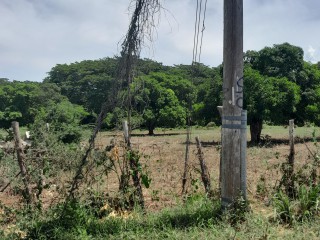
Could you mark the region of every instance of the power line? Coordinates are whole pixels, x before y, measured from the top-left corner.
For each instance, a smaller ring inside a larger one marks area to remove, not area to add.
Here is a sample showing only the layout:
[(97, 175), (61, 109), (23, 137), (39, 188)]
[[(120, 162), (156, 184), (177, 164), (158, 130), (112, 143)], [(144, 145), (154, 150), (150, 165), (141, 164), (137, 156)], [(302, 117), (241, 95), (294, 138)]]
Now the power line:
[(200, 60), (202, 49), (203, 39), (203, 35), (205, 28), (205, 22), (206, 14), (207, 4), (207, 0), (206, 0), (205, 5), (203, 16), (202, 28), (201, 33), (201, 40), (200, 45), (199, 58), (198, 62), (200, 62)]
[(198, 18), (198, 14), (199, 0), (197, 0), (196, 13), (195, 27), (194, 32), (194, 40), (193, 47), (193, 51), (192, 64), (195, 60), (196, 52), (195, 54), (196, 48), (196, 44), (197, 28)]
[[(203, 5), (203, 0), (197, 0), (196, 10), (196, 14), (194, 27), (194, 31), (193, 50), (193, 54), (192, 63), (196, 62), (200, 62), (201, 58), (202, 49), (203, 41), (203, 37), (205, 29), (205, 25), (207, 6), (207, 0), (205, 0), (205, 2)], [(200, 25), (202, 19), (202, 27), (200, 31)], [(201, 36), (200, 36), (200, 32), (201, 32)], [(200, 39), (199, 40), (199, 35), (200, 37)]]
[(199, 38), (199, 34), (200, 24), (202, 8), (202, 0), (200, 1), (200, 5), (198, 13), (198, 17), (197, 28), (196, 47), (195, 58), (195, 62), (197, 59), (198, 52)]
[[(203, 33), (205, 29), (205, 24), (204, 26), (206, 9), (207, 4), (207, 0), (205, 2), (203, 13), (202, 21), (201, 38), (199, 42), (200, 26), (202, 10), (203, 0), (197, 0), (196, 11), (196, 16), (194, 28), (194, 41), (193, 48), (192, 69), (192, 78), (191, 82), (193, 86), (193, 79), (195, 76), (195, 63), (197, 62), (197, 58), (200, 60), (202, 44), (203, 37)], [(185, 161), (183, 177), (182, 182), (182, 194), (186, 194), (186, 189), (187, 175), (188, 169), (189, 155), (189, 151), (191, 132), (191, 119), (192, 105), (192, 101), (193, 100), (189, 99), (188, 104), (187, 120), (186, 125), (187, 125), (186, 140)], [(199, 47), (199, 43), (200, 41), (200, 45)], [(199, 49), (199, 54), (198, 52)]]

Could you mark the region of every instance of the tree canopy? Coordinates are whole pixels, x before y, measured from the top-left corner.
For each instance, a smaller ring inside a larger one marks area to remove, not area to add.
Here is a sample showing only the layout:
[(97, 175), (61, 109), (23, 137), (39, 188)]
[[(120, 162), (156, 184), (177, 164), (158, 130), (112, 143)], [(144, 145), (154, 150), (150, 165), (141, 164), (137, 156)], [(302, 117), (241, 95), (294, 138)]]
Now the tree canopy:
[[(298, 124), (310, 122), (320, 125), (320, 65), (304, 61), (302, 48), (286, 43), (263, 48), (259, 51), (247, 51), (244, 55), (244, 109), (248, 109), (248, 121), (250, 125), (252, 140), (259, 142), (263, 121), (272, 124), (286, 124), (289, 118), (294, 118)], [(134, 72), (135, 79), (130, 87), (133, 95), (131, 99), (133, 124), (136, 127), (145, 127), (151, 135), (156, 127), (176, 127), (186, 125), (188, 115), (191, 120), (191, 124), (206, 125), (211, 121), (219, 125), (221, 121), (217, 108), (222, 102), (222, 77), (223, 69), (222, 65), (212, 68), (201, 64), (165, 66), (161, 63), (148, 59), (138, 59)], [(43, 83), (10, 81), (4, 78), (0, 78), (0, 123), (2, 127), (7, 127), (12, 120), (19, 120), (23, 126), (35, 120), (35, 116), (46, 109), (47, 114), (55, 105), (58, 112), (59, 106), (68, 112), (69, 106), (81, 106), (82, 109), (75, 107), (84, 120), (77, 123), (92, 122), (94, 117), (98, 115), (104, 102), (109, 95), (113, 93), (112, 86), (117, 80), (119, 58), (115, 57), (96, 60), (88, 60), (67, 64), (58, 64), (51, 69)], [(115, 128), (126, 115), (126, 91), (119, 91), (117, 104), (108, 112), (104, 127)], [(64, 118), (56, 121), (65, 121)]]

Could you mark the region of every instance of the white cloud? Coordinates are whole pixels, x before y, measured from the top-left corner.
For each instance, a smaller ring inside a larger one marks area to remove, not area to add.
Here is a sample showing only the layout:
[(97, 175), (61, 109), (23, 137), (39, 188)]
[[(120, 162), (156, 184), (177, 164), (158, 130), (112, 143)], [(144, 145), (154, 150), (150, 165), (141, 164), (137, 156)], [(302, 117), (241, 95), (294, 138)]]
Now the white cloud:
[[(95, 59), (112, 56), (119, 53), (118, 44), (127, 31), (129, 21), (128, 6), (131, 0), (0, 0), (0, 77), (6, 77), (10, 79), (41, 81), (52, 67), (59, 63), (67, 63), (89, 59)], [(244, 5), (244, 50), (259, 50), (264, 47), (286, 42), (302, 47), (306, 53), (306, 57), (312, 57), (312, 61), (319, 61), (320, 57), (318, 49), (320, 34), (316, 30), (320, 24), (320, 0), (315, 0), (245, 0)], [(154, 43), (143, 51), (142, 57), (149, 57), (168, 65), (177, 64), (189, 64), (192, 60), (193, 41), (196, 1), (192, 0), (163, 0), (163, 5), (169, 12), (163, 12), (157, 30), (157, 37)], [(222, 62), (223, 28), (223, 0), (208, 0), (204, 35), (201, 59), (205, 65), (216, 66)], [(309, 46), (316, 50), (311, 56)]]
[(306, 60), (311, 61), (309, 62), (315, 63), (316, 61), (315, 62), (315, 57), (316, 49), (315, 49), (311, 46), (309, 46), (306, 54)]

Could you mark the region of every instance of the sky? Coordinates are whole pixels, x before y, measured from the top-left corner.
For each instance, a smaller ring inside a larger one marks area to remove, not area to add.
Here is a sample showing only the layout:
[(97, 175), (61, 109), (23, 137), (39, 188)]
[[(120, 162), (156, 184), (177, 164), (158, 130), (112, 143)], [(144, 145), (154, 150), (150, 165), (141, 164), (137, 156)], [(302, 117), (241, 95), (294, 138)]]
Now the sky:
[[(93, 60), (118, 55), (121, 49), (121, 43), (127, 31), (131, 15), (130, 4), (131, 0), (0, 0), (0, 78), (23, 81), (42, 81), (56, 64), (79, 62), (83, 60)], [(267, 46), (271, 47), (275, 44), (287, 43), (304, 48), (304, 59), (314, 63), (320, 61), (320, 0), (243, 0), (244, 6), (244, 51), (251, 50), (259, 50)], [(152, 42), (146, 40), (141, 53), (141, 57), (155, 60), (165, 65), (184, 64), (191, 64), (193, 56), (194, 32), (197, 0), (161, 0), (163, 9), (157, 19)], [(207, 7), (200, 61), (207, 66), (214, 67), (222, 63), (223, 57), (223, 0), (207, 0)]]

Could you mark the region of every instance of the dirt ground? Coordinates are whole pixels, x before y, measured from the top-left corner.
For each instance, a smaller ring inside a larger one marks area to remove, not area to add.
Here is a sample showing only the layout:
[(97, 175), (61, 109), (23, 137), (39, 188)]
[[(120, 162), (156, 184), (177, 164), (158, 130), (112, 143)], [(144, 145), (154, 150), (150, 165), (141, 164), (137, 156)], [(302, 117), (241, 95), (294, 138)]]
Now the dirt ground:
[[(138, 149), (140, 153), (147, 156), (145, 160), (152, 182), (149, 189), (144, 188), (143, 191), (146, 203), (146, 208), (151, 211), (173, 206), (179, 202), (182, 198), (182, 178), (183, 174), (186, 148), (186, 130), (177, 130), (168, 132), (156, 131), (156, 136), (148, 136), (145, 132), (133, 133), (132, 140), (133, 148)], [(289, 152), (288, 137), (285, 136), (288, 130), (284, 128), (279, 131), (277, 129), (265, 128), (263, 132), (263, 136), (267, 136), (266, 141), (260, 146), (251, 146), (248, 143), (247, 156), (247, 181), (248, 197), (254, 207), (259, 208), (270, 200), (258, 198), (256, 192), (258, 183), (262, 176), (265, 180), (267, 189), (271, 190), (280, 178), (279, 165), (287, 160)], [(218, 189), (219, 183), (220, 141), (220, 128), (212, 129), (191, 129), (191, 140), (189, 160), (189, 166), (187, 187), (189, 193), (198, 192), (204, 192), (204, 189), (199, 172), (200, 168), (195, 141), (196, 135), (200, 138), (205, 158), (210, 174), (213, 188)], [(311, 141), (295, 143), (295, 153), (296, 165), (298, 166), (310, 161), (310, 155), (309, 150), (316, 152), (316, 146)], [(104, 146), (110, 142), (112, 137), (105, 133), (101, 133), (96, 141), (98, 145)], [(303, 132), (303, 134), (298, 131), (297, 137), (302, 138), (307, 136), (311, 137), (311, 132)], [(274, 134), (277, 138), (273, 139)], [(118, 136), (122, 136), (120, 132)]]
[[(171, 130), (165, 131), (157, 130), (155, 136), (148, 136), (146, 132), (137, 131), (132, 133), (132, 146), (143, 155), (142, 161), (145, 165), (149, 176), (152, 180), (149, 188), (144, 188), (143, 191), (147, 211), (154, 211), (175, 205), (181, 201), (182, 181), (184, 166), (186, 146), (186, 130)], [(263, 131), (263, 136), (267, 136), (263, 145), (256, 147), (248, 146), (247, 153), (247, 179), (248, 197), (253, 207), (262, 211), (261, 207), (268, 202), (268, 199), (257, 198), (256, 193), (257, 185), (262, 175), (266, 180), (266, 185), (272, 188), (279, 177), (279, 169), (276, 164), (286, 161), (289, 151), (289, 147), (286, 134), (287, 130), (284, 128), (279, 130), (271, 128), (265, 128)], [(220, 152), (220, 128), (212, 128), (208, 129), (191, 129), (191, 139), (188, 178), (188, 193), (203, 192), (204, 190), (199, 173), (200, 169), (195, 141), (195, 137), (199, 136), (202, 146), (206, 163), (209, 169), (212, 185), (216, 190), (218, 187)], [(308, 148), (312, 151), (316, 151), (316, 146), (311, 142), (305, 143), (301, 142), (295, 144), (295, 157), (297, 166), (310, 160), (310, 153)], [(57, 185), (66, 183), (73, 174), (69, 174), (69, 176), (65, 175), (43, 193), (43, 202), (49, 206), (53, 200), (57, 201), (58, 192)], [(121, 132), (104, 132), (99, 134), (96, 140), (96, 148), (103, 149), (112, 142), (115, 138), (119, 139), (123, 138)], [(10, 206), (19, 204), (19, 195), (14, 194), (9, 188), (4, 192), (0, 194), (0, 201), (4, 205)], [(103, 188), (107, 192), (113, 192), (117, 191), (118, 185), (117, 179), (115, 174), (110, 174), (105, 182), (103, 186), (98, 186), (99, 189)], [(311, 136), (311, 132), (307, 132), (306, 135)]]

